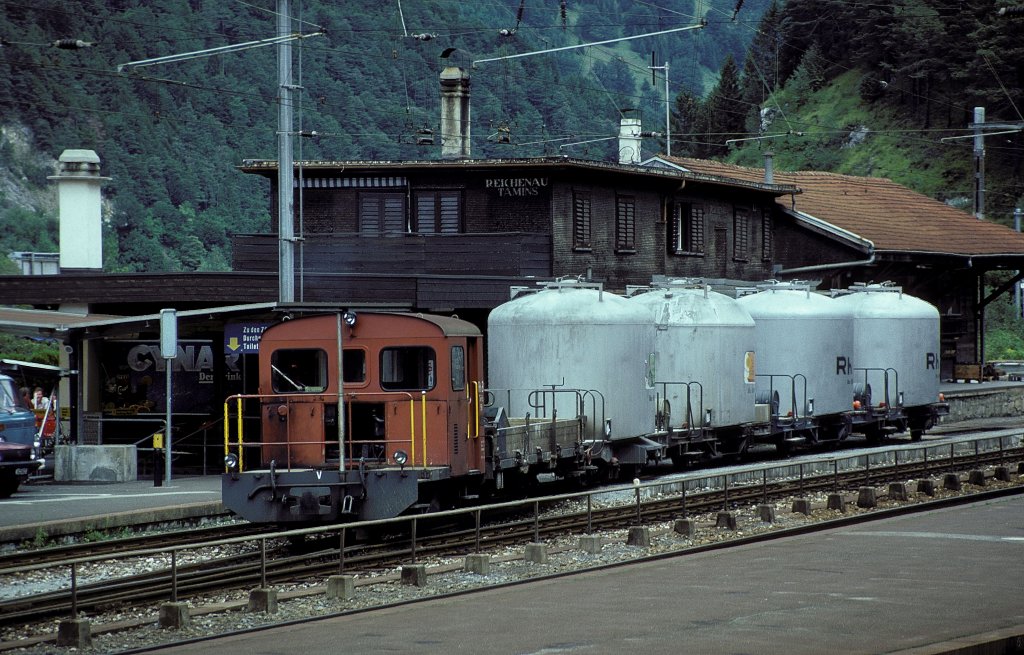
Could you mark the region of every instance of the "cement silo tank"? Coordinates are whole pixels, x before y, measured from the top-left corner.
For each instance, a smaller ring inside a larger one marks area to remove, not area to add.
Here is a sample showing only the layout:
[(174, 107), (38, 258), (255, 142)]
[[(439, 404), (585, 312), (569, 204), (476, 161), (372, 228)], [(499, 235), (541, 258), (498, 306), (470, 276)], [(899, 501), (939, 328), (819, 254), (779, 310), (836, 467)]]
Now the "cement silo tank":
[(713, 429), (753, 422), (755, 417), (755, 352), (756, 337), (754, 320), (736, 299), (713, 291), (704, 283), (668, 283), (631, 297), (629, 301), (646, 307), (654, 326), (655, 375), (656, 389), (669, 403), (671, 428), (704, 425)]
[[(557, 409), (559, 419), (577, 415), (571, 393), (537, 394), (538, 389), (574, 389), (584, 392), (588, 422), (588, 438), (600, 438), (608, 420), (610, 440), (621, 440), (654, 432), (656, 419), (655, 392), (648, 378), (648, 361), (653, 351), (653, 334), (647, 309), (589, 283), (556, 282), (539, 291), (519, 296), (495, 308), (488, 317), (488, 384), (497, 404), (505, 406), (509, 416), (547, 418)], [(536, 401), (546, 398), (542, 407)]]
[(927, 405), (938, 401), (940, 377), (939, 354), (940, 343), (938, 310), (927, 302), (902, 292), (902, 288), (888, 284), (854, 285), (836, 297), (835, 302), (849, 318), (853, 326), (853, 344), (852, 357), (855, 368), (855, 384), (860, 388), (866, 383), (870, 385), (872, 404), (886, 403), (891, 407), (900, 405), (900, 394), (904, 408)]
[(757, 338), (756, 349), (758, 364), (757, 397), (764, 403), (777, 391), (779, 398), (779, 415), (786, 416), (791, 412), (797, 417), (818, 417), (842, 413), (852, 409), (854, 380), (851, 358), (853, 343), (853, 329), (847, 313), (830, 297), (814, 292), (808, 285), (793, 283), (773, 283), (759, 286), (757, 293), (741, 297), (737, 300), (755, 320)]

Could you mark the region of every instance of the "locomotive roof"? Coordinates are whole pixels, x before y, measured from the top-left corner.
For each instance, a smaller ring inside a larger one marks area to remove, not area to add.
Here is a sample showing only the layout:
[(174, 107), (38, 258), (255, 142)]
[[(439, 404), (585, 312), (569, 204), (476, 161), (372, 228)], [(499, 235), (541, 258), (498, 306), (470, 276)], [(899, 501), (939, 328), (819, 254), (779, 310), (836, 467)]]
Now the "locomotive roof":
[[(435, 325), (445, 337), (459, 337), (463, 336), (470, 337), (481, 336), (481, 331), (473, 324), (457, 317), (429, 314), (423, 313), (361, 310), (356, 313), (360, 316), (368, 315), (397, 316), (418, 319)], [(317, 313), (307, 315), (302, 318), (317, 318), (334, 320), (336, 313)], [(278, 326), (288, 324), (278, 322)]]

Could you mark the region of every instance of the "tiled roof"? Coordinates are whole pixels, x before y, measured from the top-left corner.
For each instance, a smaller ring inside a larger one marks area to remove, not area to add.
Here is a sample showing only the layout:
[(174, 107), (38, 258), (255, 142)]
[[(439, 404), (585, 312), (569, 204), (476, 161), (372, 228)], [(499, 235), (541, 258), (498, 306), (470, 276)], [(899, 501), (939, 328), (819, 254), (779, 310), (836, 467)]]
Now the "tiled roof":
[[(872, 242), (877, 251), (919, 252), (978, 256), (983, 255), (1024, 255), (1024, 236), (1005, 226), (986, 220), (978, 220), (972, 215), (916, 192), (885, 178), (862, 177), (810, 171), (792, 172), (774, 171), (774, 184), (795, 184), (802, 192), (791, 197), (781, 197), (776, 200), (780, 205), (813, 217)], [(745, 167), (707, 160), (673, 157), (666, 159), (691, 171), (726, 177), (764, 181), (764, 169)]]

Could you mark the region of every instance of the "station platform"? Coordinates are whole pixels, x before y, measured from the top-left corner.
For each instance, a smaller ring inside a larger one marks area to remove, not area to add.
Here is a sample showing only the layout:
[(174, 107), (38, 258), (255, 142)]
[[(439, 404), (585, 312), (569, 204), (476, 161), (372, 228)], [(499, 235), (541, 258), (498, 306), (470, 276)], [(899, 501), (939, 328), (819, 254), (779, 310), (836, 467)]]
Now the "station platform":
[(221, 479), (219, 475), (176, 477), (158, 487), (150, 480), (103, 484), (23, 483), (11, 498), (0, 500), (0, 544), (25, 541), (43, 537), (51, 538), (97, 530), (107, 530), (140, 524), (190, 519), (225, 513), (221, 500)]
[(270, 652), (286, 655), (336, 651), (342, 643), (346, 652), (523, 653), (701, 653), (705, 655), (752, 653), (797, 655), (898, 653), (908, 655), (1020, 653), (1024, 638), (1024, 605), (1018, 587), (1024, 576), (1024, 497), (1013, 496), (727, 549), (656, 560), (340, 616), (150, 651), (170, 655), (247, 655)]

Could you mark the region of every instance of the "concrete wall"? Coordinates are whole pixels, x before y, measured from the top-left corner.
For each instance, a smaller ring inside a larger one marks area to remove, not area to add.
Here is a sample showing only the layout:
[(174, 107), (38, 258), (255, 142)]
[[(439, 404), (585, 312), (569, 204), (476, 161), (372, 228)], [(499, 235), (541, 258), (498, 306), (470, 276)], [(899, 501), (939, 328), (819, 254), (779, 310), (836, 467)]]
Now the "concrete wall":
[(109, 483), (133, 481), (137, 480), (137, 456), (136, 447), (132, 445), (108, 445), (98, 446), (76, 445), (56, 446), (54, 479), (58, 482), (80, 482)]

